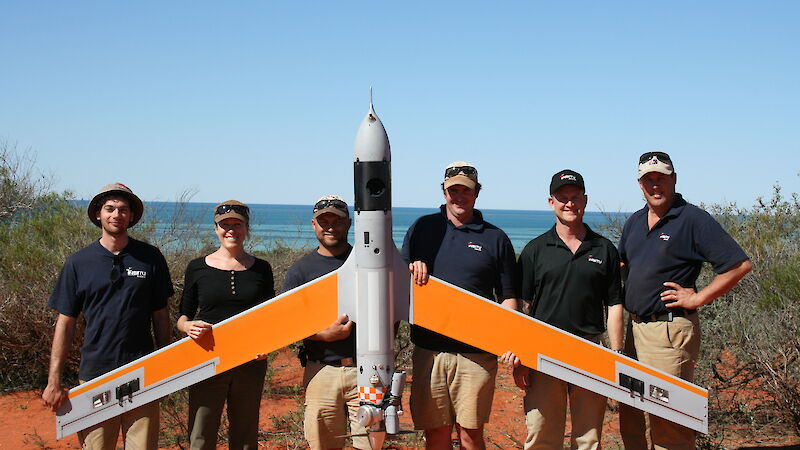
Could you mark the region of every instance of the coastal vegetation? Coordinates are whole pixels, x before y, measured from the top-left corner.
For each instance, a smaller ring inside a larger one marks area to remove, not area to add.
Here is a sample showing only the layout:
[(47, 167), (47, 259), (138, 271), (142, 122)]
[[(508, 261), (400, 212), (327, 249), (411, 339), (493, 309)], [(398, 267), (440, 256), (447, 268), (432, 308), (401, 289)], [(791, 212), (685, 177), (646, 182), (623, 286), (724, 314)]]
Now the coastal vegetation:
[[(700, 439), (703, 448), (722, 448), (731, 436), (746, 437), (800, 435), (800, 200), (796, 194), (785, 195), (779, 186), (774, 186), (768, 197), (758, 198), (750, 208), (733, 204), (703, 206), (717, 218), (752, 258), (754, 269), (733, 291), (701, 310), (704, 343), (696, 383), (710, 388), (710, 433)], [(52, 334), (56, 313), (47, 307), (47, 300), (65, 258), (97, 238), (99, 232), (86, 218), (86, 211), (74, 203), (70, 192), (55, 192), (50, 189), (47, 177), (38, 173), (32, 153), (19, 150), (16, 145), (0, 140), (0, 347), (0, 392), (42, 388), (46, 383)], [(209, 253), (215, 246), (209, 236), (197, 246), (196, 224), (188, 226), (180, 208), (176, 208), (166, 232), (156, 232), (156, 224), (146, 216), (131, 232), (132, 237), (150, 242), (164, 249), (176, 290), (171, 307), (175, 312), (182, 290), (183, 270), (190, 259)], [(255, 254), (271, 262), (275, 275), (276, 290), (280, 290), (286, 270), (304, 251), (276, 243), (264, 246), (252, 241), (251, 246), (268, 249)], [(162, 403), (177, 427), (186, 422), (180, 412), (186, 402), (177, 397)], [(74, 350), (65, 370), (65, 385), (77, 383), (78, 352)], [(298, 434), (297, 422), (302, 420), (302, 407), (298, 415), (276, 418)], [(714, 273), (706, 267), (698, 285), (705, 285)], [(408, 352), (407, 328), (404, 327), (400, 346)], [(185, 204), (192, 196), (186, 193), (175, 201)], [(180, 437), (174, 435), (171, 444), (180, 445)]]
[[(733, 204), (705, 206), (746, 251), (753, 263), (753, 271), (729, 294), (701, 310), (703, 343), (697, 377), (698, 384), (711, 387), (709, 422), (712, 426), (710, 434), (704, 438), (711, 443), (720, 442), (732, 433), (743, 433), (755, 437), (788, 430), (800, 436), (800, 200), (796, 192), (785, 196), (777, 184), (769, 197), (759, 197), (751, 208), (743, 208)], [(714, 273), (707, 266), (698, 285), (706, 285)]]

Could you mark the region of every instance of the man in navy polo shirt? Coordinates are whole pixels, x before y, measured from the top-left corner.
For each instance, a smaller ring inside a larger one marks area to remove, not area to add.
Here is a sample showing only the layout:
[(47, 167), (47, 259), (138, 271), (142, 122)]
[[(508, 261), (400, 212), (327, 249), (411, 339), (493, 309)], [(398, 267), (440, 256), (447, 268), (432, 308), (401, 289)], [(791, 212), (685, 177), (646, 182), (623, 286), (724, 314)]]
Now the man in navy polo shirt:
[[(405, 237), (402, 252), (415, 283), (423, 286), (432, 275), (485, 298), (498, 301), (510, 309), (517, 310), (515, 255), (510, 240), (502, 230), (483, 220), (483, 216), (474, 206), (481, 187), (475, 167), (468, 163), (459, 161), (451, 164), (446, 168), (444, 181), (442, 185), (445, 202), (438, 213), (421, 217), (411, 226)], [(411, 339), (414, 344), (411, 410), (415, 428), (425, 430), (427, 448), (448, 449), (452, 447), (452, 429), (455, 424), (462, 447), (467, 449), (484, 448), (483, 427), (489, 419), (497, 369), (497, 357), (481, 350), (419, 326), (413, 325), (411, 331)]]
[[(625, 281), (625, 309), (629, 311), (630, 319), (625, 352), (644, 363), (686, 380), (692, 381), (700, 347), (700, 330), (697, 309), (710, 303), (733, 288), (752, 268), (749, 258), (740, 247), (708, 213), (687, 202), (675, 191), (676, 177), (671, 158), (664, 152), (648, 152), (639, 157), (638, 182), (648, 205), (632, 215), (624, 225), (619, 250), (627, 277)], [(645, 422), (642, 412), (620, 404), (621, 432), (626, 448), (695, 449), (695, 433), (689, 429), (653, 415), (649, 415), (649, 427)], [(704, 262), (710, 263), (716, 275), (709, 285), (698, 290), (696, 282)]]
[[(623, 342), (623, 310), (621, 292), (619, 254), (612, 243), (589, 228), (583, 221), (587, 198), (583, 177), (575, 171), (565, 169), (554, 174), (551, 180), (548, 202), (556, 217), (556, 222), (550, 230), (528, 243), (520, 255), (519, 264), (521, 275), (521, 299), (531, 302), (530, 316), (598, 344), (606, 328), (606, 315), (611, 349), (621, 353)], [(569, 402), (572, 427), (570, 448), (587, 450), (599, 448), (607, 399), (603, 396), (537, 371), (529, 371), (513, 354), (505, 353), (504, 361), (513, 365), (515, 384), (525, 391), (524, 406), (528, 433), (525, 444), (526, 449), (563, 448), (567, 406)]]
[[(79, 376), (81, 382), (90, 380), (144, 356), (155, 349), (151, 327), (154, 332), (156, 345), (160, 347), (170, 342), (170, 327), (166, 300), (174, 293), (165, 258), (157, 248), (128, 236), (128, 230), (142, 218), (143, 203), (128, 187), (120, 183), (105, 186), (89, 203), (87, 213), (92, 223), (101, 228), (101, 238), (67, 258), (47, 305), (58, 311), (52, 348), (48, 382), (42, 396), (44, 403), (55, 411), (67, 400), (67, 391), (62, 387), (61, 380), (64, 365), (70, 353), (79, 315), (83, 313), (85, 325)], [(159, 417), (159, 402), (155, 401), (78, 432), (79, 441), (85, 449), (114, 449), (121, 429), (126, 448), (154, 449), (158, 447)]]

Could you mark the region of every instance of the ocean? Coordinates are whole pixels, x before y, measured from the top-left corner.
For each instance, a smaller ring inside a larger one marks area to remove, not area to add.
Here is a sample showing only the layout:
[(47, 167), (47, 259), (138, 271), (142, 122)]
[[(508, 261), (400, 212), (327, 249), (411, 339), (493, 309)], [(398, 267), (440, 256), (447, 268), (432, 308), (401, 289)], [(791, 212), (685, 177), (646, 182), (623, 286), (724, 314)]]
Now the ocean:
[[(251, 234), (258, 239), (258, 246), (268, 247), (277, 244), (292, 248), (314, 248), (317, 242), (310, 224), (311, 206), (305, 205), (250, 204), (251, 212)], [(171, 223), (177, 223), (184, 226), (193, 224), (197, 225), (198, 241), (210, 239), (214, 244), (212, 211), (215, 204), (194, 202), (181, 204), (173, 202), (146, 202), (144, 221), (155, 221), (156, 234), (169, 232)], [(554, 224), (553, 211), (480, 209), (487, 221), (497, 226), (507, 233), (517, 253), (521, 251), (528, 242), (546, 231)], [(396, 207), (392, 208), (393, 218), (393, 228), (392, 233), (395, 244), (400, 248), (407, 230), (416, 219), (423, 215), (438, 212), (438, 205), (427, 208)], [(595, 230), (602, 233), (601, 226), (608, 223), (607, 214), (598, 212), (587, 212), (584, 217), (584, 221)], [(607, 213), (613, 216), (626, 216), (626, 213)], [(350, 229), (350, 242), (353, 243), (353, 227)]]

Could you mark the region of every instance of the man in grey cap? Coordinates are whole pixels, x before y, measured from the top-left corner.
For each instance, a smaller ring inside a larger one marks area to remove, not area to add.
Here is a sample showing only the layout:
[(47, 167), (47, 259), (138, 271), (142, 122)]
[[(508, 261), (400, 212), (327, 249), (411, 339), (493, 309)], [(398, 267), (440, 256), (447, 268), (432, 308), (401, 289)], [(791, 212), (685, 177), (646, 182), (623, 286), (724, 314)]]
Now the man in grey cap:
[[(685, 200), (676, 190), (677, 176), (670, 156), (663, 152), (653, 151), (640, 155), (638, 167), (638, 183), (647, 204), (629, 217), (624, 226), (619, 245), (620, 257), (626, 271), (624, 305), (631, 318), (627, 332), (626, 353), (644, 363), (680, 378), (692, 381), (700, 350), (700, 325), (697, 310), (731, 290), (753, 268), (749, 258), (741, 248), (710, 214)], [(696, 449), (695, 433), (689, 429), (653, 415), (647, 424), (642, 412), (620, 403), (620, 431), (626, 448)], [(707, 286), (698, 289), (696, 282), (704, 262), (710, 263), (716, 275)]]
[[(326, 329), (304, 339), (300, 357), (304, 370), (303, 382), (305, 389), (304, 433), (311, 449), (325, 449), (345, 447), (348, 421), (351, 434), (366, 434), (366, 429), (358, 423), (356, 416), (359, 404), (357, 383), (355, 325), (346, 315), (342, 315)], [(348, 232), (351, 225), (347, 204), (338, 195), (325, 195), (314, 204), (311, 221), (319, 246), (299, 259), (288, 269), (283, 287), (283, 292), (293, 289), (341, 267), (350, 254), (352, 247), (348, 242)], [(371, 449), (368, 438), (362, 436), (353, 437), (353, 448)]]
[[(126, 185), (115, 183), (106, 186), (90, 201), (87, 210), (89, 220), (101, 229), (101, 238), (70, 256), (65, 262), (47, 305), (58, 312), (52, 347), (48, 383), (42, 395), (44, 403), (55, 411), (67, 400), (67, 392), (62, 385), (62, 374), (76, 332), (78, 316), (83, 313), (85, 325), (79, 376), (81, 382), (88, 381), (137, 359), (170, 342), (170, 329), (167, 300), (174, 293), (166, 261), (158, 249), (128, 236), (128, 230), (142, 218), (143, 203)], [(121, 429), (126, 448), (158, 448), (159, 406), (157, 400), (93, 426), (78, 433), (80, 443), (84, 449), (114, 449)]]

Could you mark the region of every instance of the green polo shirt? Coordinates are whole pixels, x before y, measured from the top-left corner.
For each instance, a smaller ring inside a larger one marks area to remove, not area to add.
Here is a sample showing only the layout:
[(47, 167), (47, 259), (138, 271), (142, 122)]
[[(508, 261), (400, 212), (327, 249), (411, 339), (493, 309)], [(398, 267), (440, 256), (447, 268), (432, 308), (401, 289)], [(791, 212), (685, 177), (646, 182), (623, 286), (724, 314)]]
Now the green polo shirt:
[(621, 303), (620, 257), (612, 242), (586, 227), (586, 237), (574, 255), (561, 239), (553, 226), (550, 230), (529, 242), (520, 255), (518, 268), (521, 272), (521, 298), (532, 302), (531, 316), (570, 333), (581, 336), (602, 334), (605, 330), (605, 307)]

